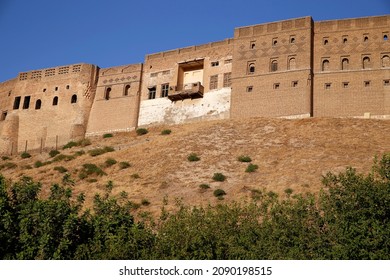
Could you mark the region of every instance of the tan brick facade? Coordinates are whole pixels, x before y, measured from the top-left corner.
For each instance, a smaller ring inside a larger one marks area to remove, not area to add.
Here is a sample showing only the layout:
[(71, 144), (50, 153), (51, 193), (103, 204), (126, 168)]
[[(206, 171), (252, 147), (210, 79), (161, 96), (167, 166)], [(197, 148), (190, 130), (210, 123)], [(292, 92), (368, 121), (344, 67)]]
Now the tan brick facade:
[(298, 118), (314, 116), (345, 117), (390, 117), (390, 15), (385, 16), (314, 22), (311, 17), (307, 17), (238, 28), (234, 32), (234, 38), (206, 44), (146, 55), (144, 63), (100, 69), (96, 66), (88, 64), (69, 65), (20, 73), (17, 78), (0, 83), (0, 153), (13, 153), (25, 150), (55, 148), (69, 141), (108, 132), (129, 131), (140, 125), (166, 124), (222, 118), (245, 118), (257, 116)]

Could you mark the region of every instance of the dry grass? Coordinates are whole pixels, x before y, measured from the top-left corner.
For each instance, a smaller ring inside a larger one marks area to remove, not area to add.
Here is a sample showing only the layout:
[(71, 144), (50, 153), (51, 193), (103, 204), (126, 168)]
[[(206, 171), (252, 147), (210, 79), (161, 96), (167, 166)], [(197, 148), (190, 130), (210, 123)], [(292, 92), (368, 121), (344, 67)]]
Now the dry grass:
[[(172, 133), (168, 137), (160, 134), (164, 127), (151, 127), (148, 134), (140, 137), (135, 132), (118, 134), (111, 138), (91, 137), (92, 146), (84, 147), (85, 151), (106, 146), (113, 146), (116, 150), (108, 156), (118, 162), (127, 162), (132, 165), (124, 170), (117, 164), (108, 168), (103, 166), (107, 155), (92, 157), (86, 153), (72, 160), (54, 163), (31, 169), (21, 169), (26, 164), (32, 165), (39, 160), (44, 162), (50, 159), (48, 153), (31, 153), (32, 157), (28, 159), (22, 159), (18, 156), (12, 156), (12, 162), (17, 163), (17, 168), (1, 170), (6, 177), (14, 179), (24, 175), (30, 176), (43, 183), (43, 194), (47, 193), (52, 183), (60, 183), (64, 175), (52, 169), (56, 166), (61, 165), (66, 168), (76, 182), (74, 193), (86, 192), (87, 206), (91, 204), (94, 193), (103, 191), (109, 179), (114, 183), (113, 193), (119, 197), (122, 192), (126, 192), (130, 200), (140, 204), (146, 199), (150, 204), (139, 209), (159, 214), (164, 199), (168, 198), (169, 203), (179, 199), (186, 204), (201, 205), (220, 203), (243, 199), (250, 200), (255, 190), (273, 191), (282, 197), (286, 197), (285, 189), (290, 189), (294, 194), (306, 192), (317, 192), (321, 189), (320, 177), (330, 171), (335, 172), (344, 171), (347, 166), (352, 166), (361, 172), (368, 173), (373, 163), (373, 157), (390, 151), (390, 122), (382, 120), (340, 119), (331, 119), (317, 118), (298, 120), (266, 119), (258, 119), (214, 121), (192, 124), (171, 126)], [(77, 175), (84, 163), (93, 163), (103, 168), (107, 175), (96, 178), (97, 182), (80, 181)], [(258, 171), (251, 173), (244, 172), (248, 164), (236, 160), (240, 155), (247, 155), (259, 166)], [(212, 195), (216, 189), (224, 189), (227, 194), (222, 202)], [(223, 173), (227, 179), (221, 183), (212, 180), (213, 173)], [(202, 160), (190, 163), (187, 158), (190, 153), (196, 153)], [(81, 148), (77, 147), (61, 152), (70, 156)], [(199, 191), (199, 184), (208, 184), (211, 190)], [(139, 178), (134, 178), (133, 174), (139, 174)]]

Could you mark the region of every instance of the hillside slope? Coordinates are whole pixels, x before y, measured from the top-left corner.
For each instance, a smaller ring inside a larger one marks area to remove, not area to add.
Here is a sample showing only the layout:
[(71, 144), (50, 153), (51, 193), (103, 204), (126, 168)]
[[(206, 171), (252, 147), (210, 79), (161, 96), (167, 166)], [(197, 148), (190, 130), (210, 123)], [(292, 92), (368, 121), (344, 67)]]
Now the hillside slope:
[[(186, 204), (197, 205), (213, 204), (221, 202), (212, 194), (215, 189), (223, 189), (227, 194), (223, 201), (250, 199), (253, 190), (273, 191), (284, 197), (286, 188), (292, 189), (293, 193), (318, 192), (321, 187), (321, 176), (330, 171), (335, 172), (344, 171), (347, 166), (355, 167), (359, 172), (369, 173), (374, 157), (390, 151), (390, 122), (382, 120), (340, 119), (327, 119), (317, 118), (296, 120), (270, 119), (254, 118), (256, 119), (214, 121), (165, 127), (151, 127), (147, 135), (137, 136), (135, 132), (115, 134), (113, 138), (91, 137), (92, 145), (61, 150), (61, 154), (71, 155), (81, 150), (88, 152), (68, 161), (64, 160), (55, 162), (36, 168), (33, 164), (38, 161), (46, 162), (52, 159), (47, 152), (31, 152), (32, 158), (21, 159), (20, 155), (11, 156), (11, 159), (3, 160), (1, 173), (6, 177), (15, 180), (22, 176), (30, 176), (42, 183), (44, 196), (52, 183), (61, 183), (64, 174), (52, 169), (59, 166), (66, 168), (75, 182), (74, 193), (85, 192), (88, 207), (96, 192), (102, 192), (110, 179), (113, 183), (113, 194), (119, 196), (122, 191), (128, 192), (128, 198), (137, 203), (147, 200), (151, 204), (142, 206), (139, 211), (159, 212), (163, 204), (164, 197), (168, 198), (170, 207), (177, 198)], [(83, 179), (78, 178), (84, 163), (93, 163), (101, 167), (107, 175), (99, 176), (91, 175)], [(259, 168), (253, 173), (244, 172), (249, 163), (239, 162), (236, 157), (247, 154)], [(93, 157), (89, 155), (88, 150), (111, 145), (116, 151)], [(228, 178), (223, 182), (214, 182), (211, 177), (217, 172), (222, 173)], [(195, 153), (200, 157), (199, 161), (190, 162), (186, 159), (190, 153)], [(117, 163), (109, 167), (103, 167), (107, 158), (115, 159)], [(121, 169), (118, 162), (128, 162), (132, 166)], [(161, 131), (167, 128), (172, 130), (171, 135), (161, 135)], [(199, 184), (210, 184), (210, 189), (200, 189)], [(6, 166), (7, 161), (15, 163), (17, 167), (10, 165)]]

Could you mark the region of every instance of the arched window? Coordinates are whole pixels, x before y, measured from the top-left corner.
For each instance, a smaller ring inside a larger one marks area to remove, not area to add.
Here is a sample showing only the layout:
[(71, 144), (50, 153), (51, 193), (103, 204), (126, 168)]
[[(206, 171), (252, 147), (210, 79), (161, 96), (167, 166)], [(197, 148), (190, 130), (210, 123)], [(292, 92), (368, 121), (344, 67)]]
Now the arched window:
[(329, 69), (329, 60), (325, 59), (324, 61), (323, 59), (322, 66), (322, 71), (328, 71)]
[(390, 57), (388, 55), (384, 55), (382, 58), (382, 67), (390, 67)]
[(289, 59), (288, 65), (288, 69), (291, 70), (296, 69), (296, 59), (293, 57)]
[(386, 41), (388, 40), (388, 35), (385, 34), (383, 37), (383, 40)]
[(107, 100), (111, 99), (110, 98), (111, 87), (107, 87), (109, 88), (106, 88), (104, 96), (104, 98)]
[(58, 98), (56, 95), (53, 99), (52, 105), (55, 106), (59, 105), (58, 104)]
[(71, 99), (71, 103), (77, 103), (77, 95), (75, 94), (73, 95), (72, 95)]
[(271, 67), (271, 72), (274, 72), (278, 70), (278, 64), (277, 60), (273, 60), (271, 61), (271, 65), (270, 69)]
[(41, 109), (41, 105), (42, 103), (40, 99), (38, 99), (35, 104), (35, 109), (37, 110)]
[(255, 73), (255, 63), (250, 63), (248, 66), (248, 73), (251, 74)]
[(367, 69), (370, 68), (370, 58), (366, 56), (366, 57), (363, 58), (363, 69)]
[(124, 96), (128, 96), (129, 95), (130, 85), (126, 85), (124, 91)]
[(342, 61), (342, 70), (347, 70), (349, 67), (349, 60), (347, 58), (343, 58)]

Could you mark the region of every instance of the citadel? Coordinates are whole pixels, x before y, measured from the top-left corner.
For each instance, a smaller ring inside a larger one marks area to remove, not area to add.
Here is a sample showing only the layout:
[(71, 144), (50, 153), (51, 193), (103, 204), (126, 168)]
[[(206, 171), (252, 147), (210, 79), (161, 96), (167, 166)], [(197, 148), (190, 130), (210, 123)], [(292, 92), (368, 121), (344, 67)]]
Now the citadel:
[(311, 17), (306, 17), (250, 26), (235, 28), (233, 38), (211, 43), (146, 55), (144, 63), (104, 68), (84, 63), (23, 72), (13, 79), (0, 83), (0, 154), (13, 154), (27, 150), (55, 148), (70, 141), (111, 132), (131, 131), (138, 127), (219, 119), (261, 117), (305, 118), (310, 117), (353, 117), (390, 119), (390, 15), (315, 22)]

